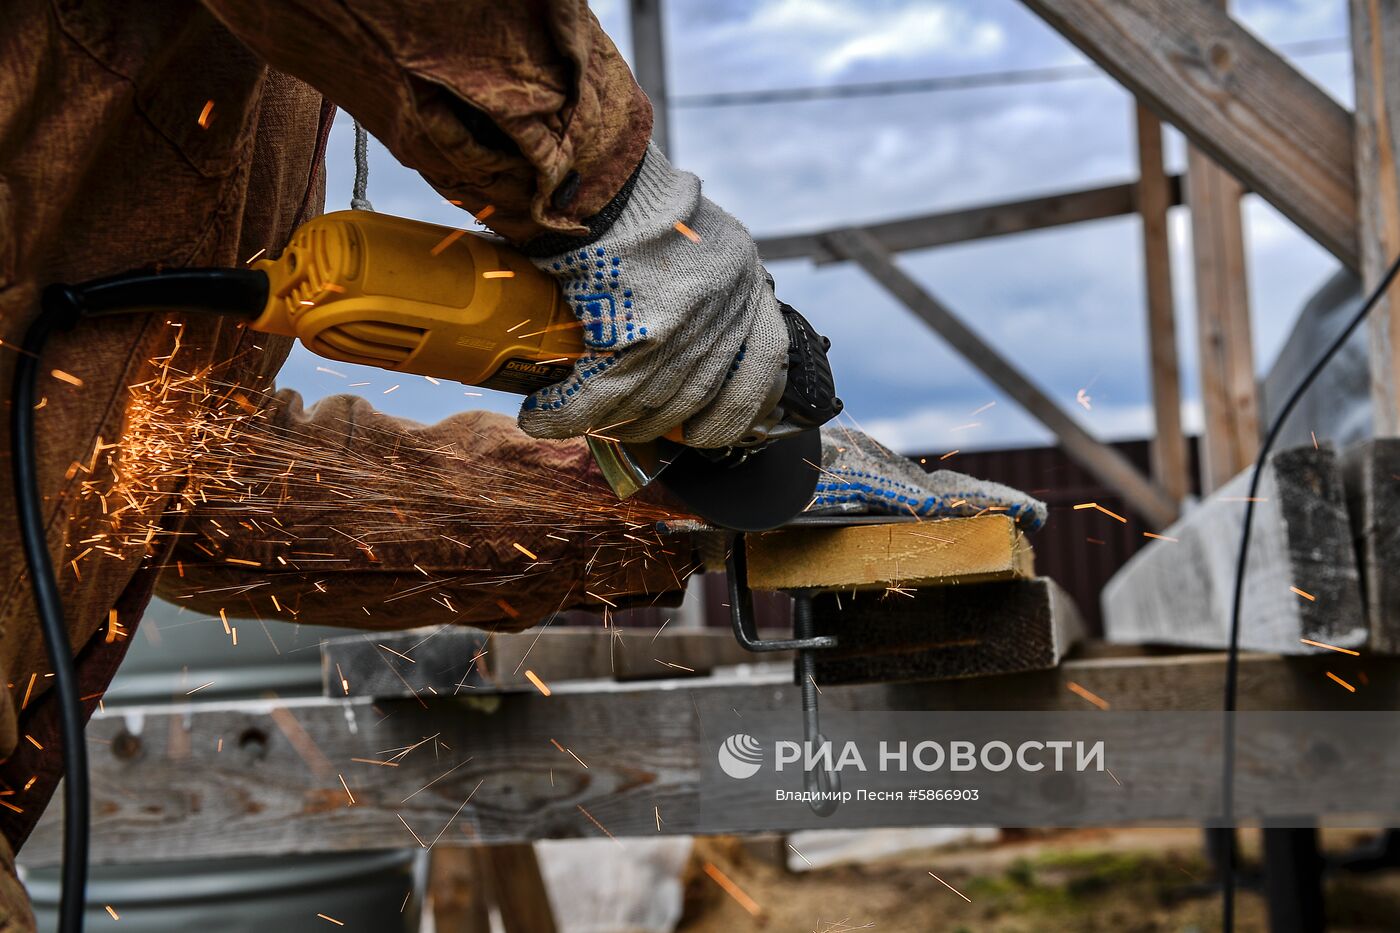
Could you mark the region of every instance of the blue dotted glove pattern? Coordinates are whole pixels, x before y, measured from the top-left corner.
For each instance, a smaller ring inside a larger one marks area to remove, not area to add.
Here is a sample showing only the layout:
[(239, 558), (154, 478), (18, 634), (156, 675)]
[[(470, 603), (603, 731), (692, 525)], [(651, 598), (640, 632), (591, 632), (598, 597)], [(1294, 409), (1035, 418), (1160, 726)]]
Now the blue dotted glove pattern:
[(607, 351), (603, 354), (591, 353), (577, 361), (574, 374), (566, 381), (537, 391), (526, 397), (522, 407), (529, 412), (538, 409), (557, 410), (565, 406), (586, 381), (610, 369), (617, 362), (619, 354), (647, 338), (647, 327), (634, 320), (634, 297), (632, 289), (623, 282), (624, 260), (602, 246), (575, 251), (553, 262), (550, 268), (560, 283), (564, 298), (583, 328), (585, 345), (591, 349)]
[[(810, 509), (857, 506), (859, 510), (882, 514), (913, 514), (923, 517), (964, 517), (977, 514), (987, 507), (983, 493), (973, 490), (934, 495), (923, 489), (876, 473), (848, 468), (823, 469)], [(1000, 510), (1033, 532), (1044, 524), (1028, 503), (1010, 503)]]

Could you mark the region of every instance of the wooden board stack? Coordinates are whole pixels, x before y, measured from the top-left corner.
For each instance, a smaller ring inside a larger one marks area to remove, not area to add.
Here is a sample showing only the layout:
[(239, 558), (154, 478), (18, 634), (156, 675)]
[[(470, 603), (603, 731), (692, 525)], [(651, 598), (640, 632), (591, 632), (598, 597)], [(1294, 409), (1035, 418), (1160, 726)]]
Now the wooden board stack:
[(991, 514), (970, 518), (826, 528), (792, 528), (748, 537), (749, 584), (753, 589), (814, 590), (813, 612), (818, 634), (838, 636), (838, 647), (817, 652), (816, 679), (821, 684), (946, 679), (1054, 668), (1084, 632), (1083, 622), (1069, 597), (1052, 580), (1034, 577), (1033, 552), (1026, 535), (1006, 515)]

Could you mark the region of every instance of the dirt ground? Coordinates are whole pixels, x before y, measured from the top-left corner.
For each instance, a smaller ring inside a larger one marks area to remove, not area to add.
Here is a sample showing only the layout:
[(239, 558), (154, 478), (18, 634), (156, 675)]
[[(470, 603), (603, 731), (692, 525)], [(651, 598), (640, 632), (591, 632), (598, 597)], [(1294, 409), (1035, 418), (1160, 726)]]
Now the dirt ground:
[[(678, 933), (726, 933), (749, 930), (843, 933), (856, 930), (1021, 933), (1205, 933), (1220, 930), (1220, 897), (1210, 886), (1200, 831), (1126, 829), (1027, 834), (1022, 838), (986, 846), (905, 853), (865, 864), (843, 865), (795, 873), (738, 840), (721, 837), (697, 839), (686, 885), (686, 911)], [(1326, 889), (1329, 933), (1378, 933), (1400, 929), (1400, 870), (1330, 878)], [(1257, 893), (1243, 889), (1237, 899), (1237, 931), (1266, 931), (1264, 902)], [(1327, 852), (1343, 851), (1364, 838), (1364, 834), (1328, 831), (1322, 839)], [(1257, 867), (1257, 832), (1241, 834), (1245, 872)], [(715, 879), (716, 871), (752, 900), (748, 910)], [(945, 887), (930, 871), (961, 893)]]

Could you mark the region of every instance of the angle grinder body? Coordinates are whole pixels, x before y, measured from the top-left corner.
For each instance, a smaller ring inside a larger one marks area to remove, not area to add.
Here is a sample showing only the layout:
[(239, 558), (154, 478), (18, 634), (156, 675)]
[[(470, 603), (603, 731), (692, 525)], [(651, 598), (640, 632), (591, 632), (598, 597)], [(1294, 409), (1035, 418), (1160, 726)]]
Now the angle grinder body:
[[(331, 359), (524, 395), (569, 378), (574, 361), (594, 351), (585, 344), (580, 317), (592, 314), (586, 299), (572, 309), (555, 281), (499, 238), (368, 211), (340, 211), (308, 221), (297, 230), (280, 256), (253, 264), (267, 279), (266, 303), (250, 326), (255, 330), (294, 337), (313, 353)], [(782, 304), (790, 345), (788, 360), (765, 398), (761, 416), (738, 445), (720, 450), (687, 446), (683, 426), (654, 442), (626, 443), (595, 435), (588, 438), (595, 460), (614, 491), (624, 499), (656, 479), (689, 509), (713, 524), (746, 532), (774, 527), (800, 513), (812, 499), (821, 459), (818, 427), (841, 411), (826, 354), (829, 344), (794, 309)], [(600, 314), (597, 326), (609, 326), (609, 317)]]

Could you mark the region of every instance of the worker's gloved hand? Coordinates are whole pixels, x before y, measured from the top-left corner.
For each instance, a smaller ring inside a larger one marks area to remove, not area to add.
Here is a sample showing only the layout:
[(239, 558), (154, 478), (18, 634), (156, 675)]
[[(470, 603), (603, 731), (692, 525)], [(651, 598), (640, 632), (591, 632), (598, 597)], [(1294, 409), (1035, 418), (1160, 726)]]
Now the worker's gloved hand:
[(685, 442), (702, 448), (733, 445), (775, 400), (771, 391), (787, 363), (787, 329), (752, 237), (738, 220), (702, 196), (698, 177), (675, 170), (653, 144), (635, 176), (599, 217), (617, 212), (609, 227), (594, 241), (535, 259), (535, 264), (556, 278), (582, 327), (588, 354), (576, 362), (571, 378), (527, 396), (519, 418), (521, 429), (538, 438), (561, 438), (595, 432), (619, 440), (651, 440), (684, 423)]
[(1046, 504), (1010, 487), (944, 469), (926, 473), (918, 464), (891, 451), (863, 433), (843, 426), (822, 428), (822, 468), (813, 503), (806, 511), (816, 514), (915, 514), (922, 517), (965, 517), (992, 510), (1007, 514), (1028, 530), (1041, 528), (1047, 516)]

